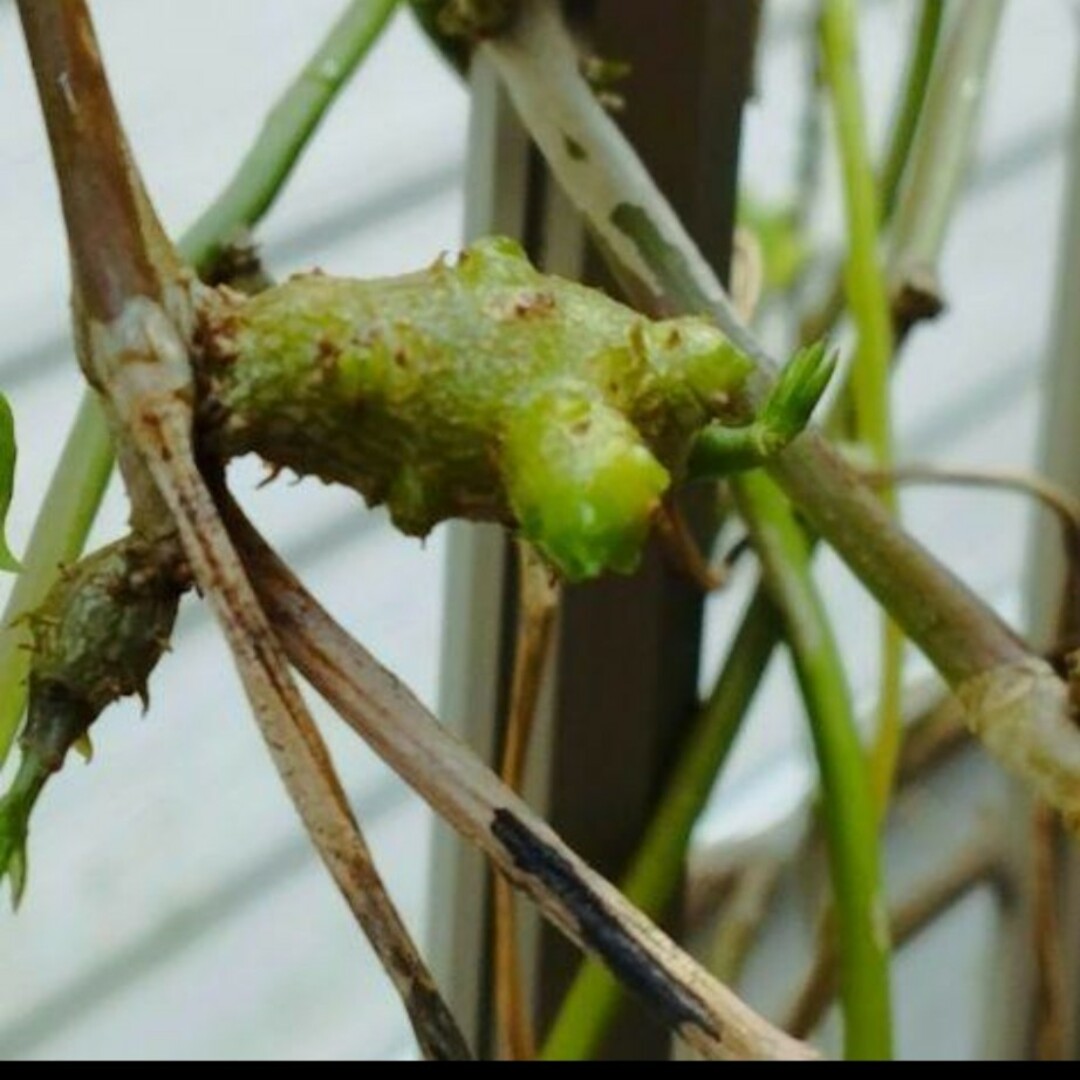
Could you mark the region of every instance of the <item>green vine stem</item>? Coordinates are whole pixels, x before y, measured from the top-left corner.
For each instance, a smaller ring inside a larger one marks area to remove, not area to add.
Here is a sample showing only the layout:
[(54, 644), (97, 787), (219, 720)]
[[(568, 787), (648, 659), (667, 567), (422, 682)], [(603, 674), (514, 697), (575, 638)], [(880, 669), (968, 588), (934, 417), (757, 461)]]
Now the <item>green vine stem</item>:
[[(180, 254), (204, 276), (209, 274), (231, 241), (261, 220), (289, 180), (302, 152), (344, 86), (371, 49), (401, 0), (353, 0), (299, 77), (288, 88), (225, 192), (206, 212), (179, 244)], [(101, 408), (93, 392), (87, 391), (36, 520), (19, 575), (5, 609), (0, 630), (0, 767), (7, 760), (26, 706), (28, 660), (25, 616), (39, 606), (55, 581), (60, 567), (77, 559), (82, 552), (111, 475), (114, 461), (113, 443)]]
[(850, 250), (845, 273), (849, 301), (860, 339), (850, 377), (854, 399), (856, 434), (880, 463), (892, 461), (892, 424), (889, 406), (889, 365), (892, 359), (893, 342), (886, 282), (878, 252), (878, 195), (869, 153), (856, 38), (858, 31), (854, 0), (826, 0), (821, 20), (822, 70), (836, 118)]
[(293, 84), (270, 113), (260, 135), (228, 187), (189, 232), (185, 242), (198, 263), (215, 265), (238, 229), (252, 226), (266, 214), (286, 184), (304, 151), (332, 105), (386, 27), (402, 0), (362, 0), (350, 4)]
[(28, 649), (31, 636), (27, 616), (41, 605), (56, 580), (59, 568), (76, 560), (81, 553), (111, 476), (114, 458), (111, 437), (97, 396), (87, 391), (62, 452), (59, 465), (42, 504), (25, 553), (22, 572), (17, 577), (7, 605), (0, 634), (0, 766), (6, 760), (25, 709), (30, 654)]
[[(763, 592), (758, 591), (733, 642), (717, 684), (687, 738), (665, 788), (665, 793), (630, 867), (620, 882), (620, 890), (633, 905), (653, 918), (661, 918), (677, 895), (692, 831), (715, 786), (716, 778), (729, 756), (745, 716), (780, 636), (780, 624), (774, 604)], [(562, 1004), (541, 1053), (545, 1060), (581, 1060), (595, 1057), (626, 993), (608, 970), (597, 961), (587, 960), (582, 966)]]
[[(848, 301), (859, 337), (851, 376), (856, 437), (870, 449), (882, 468), (889, 469), (894, 459), (889, 385), (894, 346), (892, 316), (878, 230), (881, 215), (866, 131), (865, 109), (858, 66), (857, 19), (854, 0), (827, 0), (822, 12), (821, 31), (824, 81), (834, 109), (839, 144), (850, 251), (845, 274)], [(902, 733), (903, 636), (886, 612), (883, 620), (879, 709), (870, 764), (875, 803), (882, 812), (889, 801)], [(886, 488), (882, 499), (894, 515), (899, 508), (894, 493)]]
[(864, 105), (858, 68), (856, 8), (853, 0), (826, 0), (821, 21), (823, 74), (835, 113), (845, 196), (845, 208), (850, 249), (845, 272), (847, 294), (860, 339), (851, 375), (855, 409), (857, 437), (869, 448), (878, 462), (889, 463), (892, 458), (891, 415), (889, 405), (889, 367), (894, 349), (885, 277), (878, 253), (878, 225), (880, 218), (877, 188), (869, 154)]
[(752, 530), (769, 589), (783, 615), (785, 629), (810, 719), (823, 790), (823, 807), (836, 912), (846, 1056), (850, 1059), (888, 1059), (892, 1051), (888, 933), (881, 878), (877, 817), (843, 666), (824, 607), (812, 577), (809, 545), (781, 492), (761, 473), (742, 478), (736, 497)]
[[(1069, 717), (1066, 688), (1047, 665), (1038, 660), (992, 610), (895, 524), (879, 500), (860, 483), (821, 437), (808, 432), (777, 458), (770, 471), (803, 512), (810, 526), (827, 540), (957, 689), (968, 717), (990, 750), (1011, 768), (1023, 774), (1058, 807), (1071, 816), (1080, 816), (1080, 744)], [(641, 163), (577, 75), (576, 53), (553, 4), (541, 1), (521, 8), (510, 32), (483, 45), (501, 73), (521, 115), (566, 191), (586, 216), (627, 286), (643, 301), (662, 311), (710, 311), (737, 345), (760, 362), (758, 379), (746, 402), (751, 409), (767, 391), (775, 365), (735, 316), (731, 303)]]
[(962, 0), (928, 91), (924, 119), (899, 198), (889, 262), (894, 292), (916, 281), (936, 282), (936, 269), (944, 239), (971, 165), (971, 149), (982, 113), (987, 81), (1005, 7), (1005, 0)]
[(896, 208), (901, 187), (915, 141), (925, 104), (943, 27), (945, 7), (944, 0), (922, 0), (921, 9), (902, 91), (897, 108), (880, 177), (880, 207), (883, 224), (891, 221)]
[[(922, 0), (921, 10), (915, 32), (904, 81), (892, 123), (886, 152), (878, 180), (880, 222), (882, 232), (892, 223), (918, 134), (939, 49), (944, 21), (944, 0)], [(844, 278), (840, 272), (824, 304), (804, 321), (802, 332), (803, 340), (809, 342), (820, 340), (832, 331), (844, 312), (846, 294)]]

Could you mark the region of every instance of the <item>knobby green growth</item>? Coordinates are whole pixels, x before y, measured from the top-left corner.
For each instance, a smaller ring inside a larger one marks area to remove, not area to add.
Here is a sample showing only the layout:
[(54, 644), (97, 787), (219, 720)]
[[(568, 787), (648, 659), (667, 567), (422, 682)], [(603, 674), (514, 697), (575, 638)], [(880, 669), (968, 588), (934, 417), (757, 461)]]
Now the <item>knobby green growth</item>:
[(169, 548), (133, 536), (92, 555), (67, 572), (53, 588), (41, 609), (31, 617), (33, 644), (27, 725), (21, 739), (22, 760), (13, 788), (0, 803), (0, 876), (9, 875), (16, 904), (22, 896), (26, 877), (25, 847), (30, 813), (49, 778), (61, 769), (71, 748), (87, 737), (93, 723), (110, 704), (136, 693), (146, 700), (148, 679), (168, 645), (185, 581), (180, 562)]
[[(592, 289), (538, 272), (510, 239), (488, 239), (469, 248), (454, 266), (442, 260), (424, 273), (367, 283), (306, 275), (246, 302), (229, 298), (208, 316), (205, 338), (202, 444), (225, 459), (255, 451), (271, 464), (356, 488), (374, 505), (385, 504), (402, 532), (422, 536), (447, 518), (497, 521), (516, 528), (571, 582), (636, 568), (654, 514), (671, 483), (684, 477), (698, 435), (726, 414), (750, 370), (750, 363), (713, 325), (697, 317), (654, 322)], [(727, 454), (738, 468), (781, 450), (805, 423), (827, 380), (829, 366), (821, 349), (800, 356), (755, 425), (724, 433), (722, 451), (709, 455), (715, 469)]]
[[(207, 459), (258, 453), (272, 466), (348, 485), (388, 509), (401, 531), (422, 536), (448, 517), (487, 520), (515, 527), (570, 581), (635, 569), (661, 499), (673, 482), (696, 475), (754, 466), (784, 448), (804, 427), (827, 383), (833, 364), (821, 347), (803, 351), (789, 366), (755, 422), (734, 430), (719, 426), (751, 367), (716, 327), (697, 317), (653, 322), (595, 290), (539, 273), (513, 241), (491, 238), (468, 249), (453, 267), (442, 260), (426, 272), (365, 283), (310, 274), (250, 299), (230, 290), (207, 291), (200, 354), (199, 445)], [(25, 846), (30, 813), (46, 783), (108, 705), (133, 693), (145, 695), (147, 681), (167, 645), (186, 579), (173, 539), (133, 536), (83, 561), (65, 575), (34, 617), (29, 714), (19, 775), (0, 807), (0, 875), (9, 874), (17, 900), (25, 884)]]

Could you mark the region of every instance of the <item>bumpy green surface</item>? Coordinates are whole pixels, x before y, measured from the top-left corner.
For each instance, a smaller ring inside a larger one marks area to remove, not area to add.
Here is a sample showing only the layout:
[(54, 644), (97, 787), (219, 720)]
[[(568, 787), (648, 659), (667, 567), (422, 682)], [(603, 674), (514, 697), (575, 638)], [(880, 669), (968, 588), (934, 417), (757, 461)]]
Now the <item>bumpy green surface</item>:
[(58, 701), (72, 702), (72, 709), (87, 714), (86, 727), (107, 705), (126, 696), (145, 693), (147, 680), (170, 639), (177, 612), (180, 591), (170, 567), (162, 568), (152, 546), (136, 538), (129, 538), (88, 557), (66, 573), (33, 619), (34, 652), (30, 677), (30, 719), (24, 740), (37, 739), (37, 750), (60, 766), (68, 746), (56, 747), (57, 753), (50, 753), (38, 729), (37, 714), (48, 711)]
[(659, 498), (684, 470), (696, 435), (723, 412), (751, 367), (712, 324), (696, 318), (654, 323), (593, 289), (538, 273), (513, 241), (491, 238), (468, 249), (455, 266), (441, 262), (424, 272), (400, 278), (362, 282), (311, 276), (297, 278), (250, 301), (239, 302), (207, 320), (202, 443), (225, 458), (255, 452), (274, 465), (352, 486), (374, 504), (386, 504), (397, 526), (408, 534), (423, 535), (448, 517), (489, 520), (512, 524), (571, 581), (635, 568)]
[(176, 578), (176, 568), (143, 540), (132, 537), (94, 554), (66, 572), (32, 619), (34, 651), (31, 667), (28, 722), (21, 740), (22, 764), (11, 791), (0, 801), (0, 878), (9, 873), (16, 901), (25, 885), (25, 843), (31, 812), (48, 779), (61, 768), (71, 747), (86, 736), (97, 717), (112, 703), (131, 694), (145, 694), (148, 678), (167, 647), (174, 626), (182, 585)]

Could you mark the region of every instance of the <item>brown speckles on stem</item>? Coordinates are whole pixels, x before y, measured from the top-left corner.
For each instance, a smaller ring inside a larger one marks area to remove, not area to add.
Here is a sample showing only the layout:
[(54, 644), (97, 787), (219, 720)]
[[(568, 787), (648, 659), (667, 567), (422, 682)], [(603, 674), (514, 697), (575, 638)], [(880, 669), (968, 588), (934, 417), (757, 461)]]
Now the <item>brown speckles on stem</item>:
[(515, 314), (520, 318), (524, 319), (552, 315), (556, 313), (558, 305), (555, 296), (548, 292), (539, 291), (535, 292), (524, 292), (517, 300), (515, 306)]

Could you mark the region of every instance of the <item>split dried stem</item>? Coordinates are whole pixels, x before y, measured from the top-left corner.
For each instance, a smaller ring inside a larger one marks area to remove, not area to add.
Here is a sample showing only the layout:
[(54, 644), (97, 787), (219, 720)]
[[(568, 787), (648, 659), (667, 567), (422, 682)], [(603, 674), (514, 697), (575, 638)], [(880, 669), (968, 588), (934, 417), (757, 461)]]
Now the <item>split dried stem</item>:
[(446, 732), (408, 689), (380, 665), (327, 614), (233, 507), (224, 510), (230, 529), (290, 659), (357, 733), (463, 837), (486, 853), (503, 876), (534, 899), (544, 916), (580, 947), (600, 958), (684, 1040), (708, 1057), (795, 1060), (816, 1057), (809, 1047), (786, 1037), (719, 984), (579, 858), (536, 815), (464, 746)]

